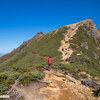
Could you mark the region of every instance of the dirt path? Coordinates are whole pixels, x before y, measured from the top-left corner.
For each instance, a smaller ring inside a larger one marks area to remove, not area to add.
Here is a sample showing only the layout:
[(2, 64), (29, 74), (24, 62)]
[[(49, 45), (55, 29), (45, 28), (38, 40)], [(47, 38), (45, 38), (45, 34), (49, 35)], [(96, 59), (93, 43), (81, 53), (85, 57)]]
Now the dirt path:
[(18, 86), (18, 82), (16, 81), (14, 85), (12, 85), (12, 89), (17, 91), (20, 95), (23, 95), (21, 96), (25, 99), (23, 100), (45, 100), (45, 97), (39, 93), (40, 88), (46, 86), (44, 84), (40, 83), (31, 83), (31, 84), (27, 86), (23, 86), (22, 88)]
[(44, 79), (44, 81), (49, 82), (53, 82), (51, 83), (47, 86), (41, 83), (33, 83), (28, 86), (23, 88), (19, 88), (17, 85), (17, 83), (16, 81), (14, 85), (12, 85), (12, 87), (13, 89), (18, 91), (24, 98), (24, 100), (98, 100), (90, 95), (92, 94), (92, 93), (90, 89), (89, 88), (79, 84), (79, 82), (75, 83), (74, 83), (70, 81), (65, 77), (63, 77), (55, 75), (55, 74), (59, 73), (58, 74), (60, 73), (56, 71), (44, 71), (45, 75), (46, 75)]
[(72, 25), (68, 25), (65, 27), (71, 27), (67, 30), (67, 34), (66, 32), (64, 40), (61, 40), (61, 45), (59, 49), (60, 52), (62, 52), (62, 59), (65, 63), (66, 59), (68, 59), (70, 56), (71, 58), (71, 54), (73, 53), (73, 51), (70, 47), (69, 39), (70, 41), (75, 34), (76, 34), (76, 30), (77, 30), (79, 26), (76, 25), (78, 24), (74, 24)]
[(90, 24), (86, 22), (88, 21), (82, 21), (81, 22), (74, 24), (65, 26), (68, 27), (70, 27), (67, 31), (65, 35), (65, 37), (62, 41), (61, 39), (61, 45), (58, 50), (59, 51), (62, 53), (62, 57), (63, 63), (67, 63), (66, 59), (70, 58), (73, 52), (73, 51), (70, 47), (70, 45), (69, 41), (73, 39), (73, 37), (76, 33), (77, 29), (85, 23)]
[(74, 83), (70, 81), (65, 77), (59, 77), (54, 74), (56, 73), (57, 75), (57, 72), (53, 72), (53, 71), (50, 72), (46, 71), (45, 74), (46, 72), (46, 76), (44, 80), (48, 82), (52, 82), (54, 84), (51, 84), (47, 87), (45, 87), (41, 88), (40, 93), (43, 94), (47, 94), (45, 95), (47, 99), (48, 100), (96, 100), (95, 98), (91, 96), (92, 93), (90, 89), (89, 88), (82, 85), (80, 85), (80, 82)]

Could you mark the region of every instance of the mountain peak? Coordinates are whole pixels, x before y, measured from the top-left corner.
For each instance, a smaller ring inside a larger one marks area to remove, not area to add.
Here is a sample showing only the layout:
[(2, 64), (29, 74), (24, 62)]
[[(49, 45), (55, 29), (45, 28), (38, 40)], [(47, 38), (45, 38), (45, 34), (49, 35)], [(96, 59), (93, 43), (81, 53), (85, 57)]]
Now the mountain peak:
[(85, 26), (86, 27), (92, 31), (90, 32), (95, 39), (100, 39), (100, 32), (96, 26), (96, 25), (91, 19), (87, 19), (87, 20), (80, 21), (80, 22), (69, 25), (67, 25), (67, 27), (71, 27), (73, 29), (79, 28), (80, 26), (84, 27), (85, 30)]
[(31, 39), (33, 40), (45, 35), (43, 32), (39, 32)]
[(93, 22), (93, 20), (91, 19), (87, 19), (82, 21), (80, 22)]
[(36, 34), (45, 34), (43, 32), (39, 32)]
[(96, 26), (94, 22), (90, 19), (86, 19), (88, 20), (84, 20), (80, 22), (76, 23), (77, 24), (84, 24), (90, 26), (88, 27), (95, 26)]
[(96, 25), (91, 19), (87, 19), (87, 20), (80, 21), (80, 22), (69, 25), (66, 25), (70, 27), (71, 26), (76, 26), (76, 27), (81, 25), (85, 25), (84, 24), (88, 26), (89, 27), (96, 27)]

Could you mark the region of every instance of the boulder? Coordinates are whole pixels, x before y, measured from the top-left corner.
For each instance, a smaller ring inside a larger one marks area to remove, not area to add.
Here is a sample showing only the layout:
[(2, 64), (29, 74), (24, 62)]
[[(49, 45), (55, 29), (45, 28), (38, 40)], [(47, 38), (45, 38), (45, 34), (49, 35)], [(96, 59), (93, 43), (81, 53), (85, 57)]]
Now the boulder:
[(83, 42), (82, 44), (81, 42), (81, 47), (85, 47), (83, 48), (88, 49), (88, 45), (87, 42)]
[(94, 52), (93, 51), (94, 58), (97, 59), (100, 57)]
[(100, 92), (100, 82), (98, 82), (91, 80), (83, 80), (82, 79), (81, 84), (89, 87), (93, 89), (93, 95), (97, 97), (98, 97), (98, 95)]

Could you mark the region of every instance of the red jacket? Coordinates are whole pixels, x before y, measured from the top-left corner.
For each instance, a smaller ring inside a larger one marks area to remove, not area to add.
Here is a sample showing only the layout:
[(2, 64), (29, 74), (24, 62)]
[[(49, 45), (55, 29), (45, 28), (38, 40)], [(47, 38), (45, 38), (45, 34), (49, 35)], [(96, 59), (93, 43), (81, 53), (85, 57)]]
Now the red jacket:
[(46, 58), (44, 59), (48, 60), (48, 64), (52, 64), (52, 60), (56, 59), (54, 58), (56, 57), (52, 58)]

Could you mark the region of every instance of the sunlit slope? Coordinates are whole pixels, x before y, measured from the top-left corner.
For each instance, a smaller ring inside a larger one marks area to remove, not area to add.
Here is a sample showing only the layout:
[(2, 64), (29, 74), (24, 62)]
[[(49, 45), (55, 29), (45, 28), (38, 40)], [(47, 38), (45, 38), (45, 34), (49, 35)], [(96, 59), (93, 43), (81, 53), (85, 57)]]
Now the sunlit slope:
[(43, 65), (41, 64), (46, 64), (47, 61), (43, 58), (46, 57), (50, 56), (53, 57), (57, 57), (55, 61), (60, 63), (61, 62), (60, 58), (61, 60), (61, 52), (58, 51), (59, 46), (61, 45), (60, 41), (64, 38), (64, 34), (67, 33), (68, 27), (63, 27), (57, 30), (55, 30), (47, 34), (46, 35), (35, 40), (31, 40), (33, 41), (27, 46), (22, 49), (16, 54), (4, 62), (0, 64), (0, 69), (1, 69), (0, 71), (4, 71), (10, 69), (12, 69), (14, 67), (18, 67), (33, 66), (37, 67)]

